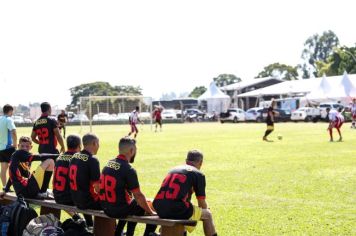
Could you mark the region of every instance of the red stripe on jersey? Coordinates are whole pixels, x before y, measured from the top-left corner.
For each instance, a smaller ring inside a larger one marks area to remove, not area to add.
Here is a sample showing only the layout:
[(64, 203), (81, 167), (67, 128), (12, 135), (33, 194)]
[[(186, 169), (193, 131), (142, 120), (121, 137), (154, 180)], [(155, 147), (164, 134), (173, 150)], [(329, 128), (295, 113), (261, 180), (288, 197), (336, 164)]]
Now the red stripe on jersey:
[(129, 204), (130, 204), (132, 200), (129, 193), (125, 190), (125, 199), (128, 205)]
[(124, 155), (121, 154), (117, 156), (117, 159), (123, 160), (127, 162), (128, 162), (128, 161)]
[(207, 198), (204, 196), (197, 196), (195, 197), (199, 200), (205, 200)]

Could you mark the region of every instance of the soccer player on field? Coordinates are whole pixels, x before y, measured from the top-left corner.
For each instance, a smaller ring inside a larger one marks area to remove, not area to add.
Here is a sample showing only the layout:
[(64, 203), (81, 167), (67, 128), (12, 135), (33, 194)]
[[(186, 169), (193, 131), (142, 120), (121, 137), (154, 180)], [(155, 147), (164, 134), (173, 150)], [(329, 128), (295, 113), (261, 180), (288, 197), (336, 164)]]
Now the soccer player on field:
[(36, 120), (34, 124), (31, 136), (33, 143), (39, 144), (38, 153), (48, 153), (57, 154), (59, 153), (56, 147), (58, 141), (61, 147), (60, 151), (62, 154), (65, 150), (64, 142), (62, 137), (59, 131), (57, 122), (52, 118), (48, 117), (51, 115), (51, 107), (49, 103), (45, 102), (41, 104), (41, 108), (42, 114), (40, 118)]
[[(202, 220), (205, 235), (212, 236), (217, 236), (212, 216), (205, 199), (206, 197), (205, 191), (206, 183), (204, 174), (200, 171), (203, 161), (203, 155), (200, 151), (192, 150), (188, 152), (185, 165), (177, 166), (170, 171), (164, 180), (159, 191), (154, 199), (153, 206), (160, 218), (177, 219), (181, 219)], [(198, 206), (194, 206), (191, 202), (191, 197), (194, 191), (198, 202)], [(190, 226), (185, 228), (189, 231), (187, 232), (192, 232), (196, 228)]]
[(7, 179), (7, 173), (11, 156), (15, 151), (17, 147), (17, 136), (16, 127), (14, 123), (14, 120), (10, 117), (14, 114), (13, 113), (14, 108), (11, 105), (7, 104), (3, 107), (3, 114), (4, 114), (0, 119), (0, 152), (1, 174), (1, 180), (3, 188), (4, 191)]
[(268, 108), (267, 113), (266, 125), (267, 123), (267, 130), (265, 131), (265, 135), (263, 137), (263, 141), (270, 141), (267, 138), (268, 135), (273, 132), (274, 128), (274, 116), (279, 114), (275, 111), (274, 110), (275, 105), (275, 101), (273, 98), (271, 104)]
[[(134, 162), (136, 154), (136, 141), (129, 137), (120, 138), (119, 145), (119, 155), (115, 158), (109, 161), (107, 165), (103, 169), (100, 181), (100, 197), (103, 210), (109, 216), (115, 218), (124, 218), (131, 215), (143, 216), (145, 212), (150, 215), (155, 214), (154, 210), (149, 206), (146, 200), (145, 195), (141, 192), (136, 171), (130, 164)], [(128, 222), (126, 236), (133, 236), (137, 222)], [(123, 229), (126, 223), (125, 221), (119, 221), (115, 234), (116, 235), (122, 235)], [(147, 224), (144, 235), (148, 236), (155, 231), (156, 226)], [(132, 198), (131, 193), (133, 194), (134, 199)]]
[(329, 120), (329, 126), (327, 130), (329, 131), (330, 138), (330, 142), (333, 142), (333, 136), (332, 129), (335, 128), (338, 132), (339, 136), (339, 140), (337, 141), (341, 142), (342, 141), (342, 137), (340, 129), (343, 124), (344, 120), (344, 118), (342, 114), (342, 108), (338, 108), (340, 109), (338, 111), (334, 110), (330, 110), (329, 106), (326, 110), (328, 114)]
[(161, 114), (163, 109), (161, 108), (163, 107), (157, 106), (154, 111), (152, 116), (155, 122), (155, 132), (157, 132), (158, 124), (160, 127), (160, 131), (162, 131), (162, 118)]
[(61, 113), (57, 116), (58, 124), (59, 131), (61, 131), (62, 128), (63, 130), (63, 138), (67, 137), (66, 136), (66, 129), (65, 125), (68, 120), (68, 116), (63, 109), (62, 111), (61, 109)]
[(143, 122), (141, 122), (138, 115), (139, 115), (139, 108), (140, 107), (136, 106), (135, 110), (132, 111), (129, 117), (129, 122), (131, 131), (129, 132), (128, 136), (129, 136), (134, 133), (134, 138), (136, 138), (138, 133), (137, 125), (139, 122), (143, 124)]
[(352, 125), (351, 128), (356, 128), (356, 98), (353, 98), (351, 108), (352, 121)]
[[(30, 137), (21, 137), (19, 141), (18, 150), (14, 152), (11, 158), (9, 170), (10, 179), (17, 195), (21, 195), (27, 198), (44, 198), (48, 196), (41, 193), (46, 193), (49, 185), (51, 175), (45, 174), (49, 172), (53, 172), (54, 164), (54, 156), (50, 157), (45, 155), (33, 155), (29, 152), (32, 148), (32, 143)], [(37, 169), (31, 173), (30, 169), (32, 161), (42, 161), (41, 165), (37, 167)], [(6, 189), (5, 192), (9, 192), (9, 189)]]
[(89, 133), (83, 136), (82, 141), (84, 148), (83, 150), (73, 155), (70, 161), (69, 176), (70, 182), (70, 186), (72, 199), (75, 205), (80, 209), (94, 209), (98, 210), (101, 209), (98, 192), (99, 193), (100, 168), (98, 159), (93, 155), (96, 155), (99, 148), (99, 140), (97, 136), (93, 134)]

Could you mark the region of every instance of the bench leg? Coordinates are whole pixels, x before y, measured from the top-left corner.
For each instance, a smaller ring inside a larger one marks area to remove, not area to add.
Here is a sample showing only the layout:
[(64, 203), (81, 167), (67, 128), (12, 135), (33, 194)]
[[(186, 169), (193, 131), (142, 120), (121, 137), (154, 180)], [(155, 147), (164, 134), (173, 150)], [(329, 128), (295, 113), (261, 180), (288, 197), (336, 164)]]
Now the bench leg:
[(40, 215), (44, 215), (52, 213), (56, 218), (60, 220), (61, 212), (61, 210), (60, 209), (56, 209), (50, 208), (43, 206), (41, 206), (40, 213)]
[(161, 236), (183, 236), (184, 234), (184, 230), (185, 230), (183, 225), (175, 225), (177, 226), (172, 226), (170, 227), (166, 226), (162, 226), (161, 229), (162, 229), (161, 234)]
[(114, 236), (115, 234), (116, 225), (116, 221), (115, 219), (99, 217), (100, 216), (95, 216), (94, 219), (94, 235), (97, 236)]

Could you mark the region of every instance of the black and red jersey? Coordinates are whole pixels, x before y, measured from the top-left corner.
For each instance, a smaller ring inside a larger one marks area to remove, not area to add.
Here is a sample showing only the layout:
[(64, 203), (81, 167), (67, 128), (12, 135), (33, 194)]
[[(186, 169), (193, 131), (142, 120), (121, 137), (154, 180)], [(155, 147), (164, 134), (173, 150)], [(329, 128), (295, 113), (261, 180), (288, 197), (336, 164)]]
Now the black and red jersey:
[(54, 132), (54, 129), (58, 127), (57, 121), (56, 120), (45, 115), (43, 115), (34, 123), (33, 130), (37, 135), (37, 139), (39, 140), (39, 145), (38, 152), (41, 153), (50, 153), (55, 154), (59, 153), (57, 149), (56, 150), (57, 143), (57, 139)]
[(153, 114), (153, 118), (156, 120), (161, 120), (162, 119), (161, 114), (161, 110), (157, 109), (156, 109)]
[(194, 191), (197, 199), (205, 199), (205, 189), (206, 183), (204, 174), (192, 165), (183, 165), (173, 168), (168, 174), (164, 180), (159, 191), (156, 196), (154, 200), (153, 205), (156, 210), (158, 215), (162, 218), (181, 219), (188, 219), (192, 216), (193, 212), (193, 207), (191, 202), (191, 196)]
[(68, 151), (60, 155), (57, 159), (55, 165), (53, 179), (53, 191), (54, 197), (56, 202), (62, 204), (73, 204), (73, 203), (70, 190), (69, 171), (70, 160), (75, 153), (75, 151), (69, 150)]
[(105, 212), (115, 212), (119, 211), (131, 204), (132, 198), (131, 193), (139, 190), (139, 184), (137, 174), (134, 168), (131, 166), (123, 155), (119, 155), (114, 159), (110, 160), (107, 165), (103, 169), (102, 174), (100, 180), (100, 198), (102, 207)]
[(81, 209), (85, 209), (94, 202), (97, 202), (99, 199), (99, 195), (94, 190), (93, 183), (99, 183), (100, 177), (100, 167), (98, 159), (86, 150), (82, 150), (82, 151), (74, 154), (70, 162), (69, 174), (71, 194), (74, 204)]
[(17, 150), (12, 155), (10, 164), (9, 169), (9, 176), (12, 183), (15, 191), (17, 195), (22, 194), (20, 195), (27, 196), (34, 196), (39, 192), (40, 188), (37, 183), (33, 183), (34, 178), (29, 178), (31, 177), (30, 166), (31, 168), (31, 163), (34, 159), (31, 153), (23, 150)]

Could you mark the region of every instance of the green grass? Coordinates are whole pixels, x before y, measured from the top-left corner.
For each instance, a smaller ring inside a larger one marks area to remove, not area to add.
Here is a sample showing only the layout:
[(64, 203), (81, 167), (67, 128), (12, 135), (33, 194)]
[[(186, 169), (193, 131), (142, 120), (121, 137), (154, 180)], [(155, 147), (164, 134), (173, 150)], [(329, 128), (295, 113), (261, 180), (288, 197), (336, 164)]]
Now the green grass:
[[(275, 132), (271, 134), (272, 143), (262, 142), (262, 135), (265, 129), (265, 124), (238, 124), (196, 123), (192, 124), (166, 124), (162, 133), (151, 132), (149, 126), (144, 126), (138, 137), (138, 153), (134, 165), (137, 170), (142, 190), (149, 197), (154, 197), (164, 177), (169, 169), (184, 162), (188, 149), (201, 149), (205, 155), (202, 170), (206, 175), (207, 185), (207, 201), (212, 211), (218, 235), (356, 235), (356, 130), (351, 130), (348, 123), (343, 128), (344, 142), (329, 143), (325, 123), (277, 123)], [(127, 134), (129, 126), (95, 126), (93, 131), (100, 137), (100, 149), (98, 155), (102, 166), (111, 158), (117, 155), (117, 143), (119, 138)], [(17, 131), (22, 135), (30, 135), (30, 128), (21, 128)], [(68, 127), (67, 133), (79, 133), (80, 127)], [(203, 235), (201, 222), (193, 235)], [(141, 235), (144, 226), (140, 225), (137, 235)], [(89, 130), (87, 126), (81, 131), (82, 135)], [(281, 134), (284, 140), (277, 140), (277, 134)]]

